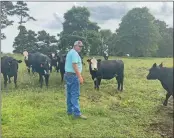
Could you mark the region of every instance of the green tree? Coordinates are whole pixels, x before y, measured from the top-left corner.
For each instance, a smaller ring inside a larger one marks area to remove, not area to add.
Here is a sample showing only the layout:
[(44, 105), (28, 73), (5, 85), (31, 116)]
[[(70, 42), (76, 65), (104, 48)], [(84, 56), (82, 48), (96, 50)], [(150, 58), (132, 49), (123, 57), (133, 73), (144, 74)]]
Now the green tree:
[(172, 57), (173, 55), (173, 28), (168, 28), (167, 24), (164, 21), (156, 20), (155, 19), (154, 24), (158, 27), (159, 31), (160, 35), (161, 35), (161, 39), (160, 39), (158, 44), (159, 48), (157, 52), (158, 54), (158, 56), (163, 57), (169, 57), (167, 56)]
[(122, 19), (122, 21), (119, 26), (119, 29), (116, 30), (118, 37), (121, 50), (124, 54), (128, 53), (132, 55), (133, 56), (151, 56), (155, 55), (158, 48), (158, 46), (157, 44), (161, 37), (157, 28), (153, 23), (155, 19), (153, 15), (150, 12), (149, 14), (149, 9), (145, 7), (141, 8), (135, 8), (129, 11)]
[(87, 36), (88, 37), (90, 33), (90, 31), (92, 31), (99, 32), (97, 31), (101, 28), (94, 22), (89, 21), (90, 13), (86, 7), (72, 7), (71, 9), (67, 11), (64, 15), (65, 20), (63, 24), (63, 31), (59, 34), (58, 35), (60, 38), (59, 49), (65, 51), (67, 47), (68, 48), (71, 48), (73, 45), (74, 41), (79, 40), (83, 41), (85, 47), (84, 47), (82, 51), (83, 53), (87, 53), (88, 49), (90, 49), (90, 46), (94, 45), (89, 43)]
[(100, 47), (101, 50), (100, 55), (102, 55), (104, 50), (108, 49), (106, 48), (111, 49), (109, 47), (112, 45), (109, 45), (111, 40), (112, 34), (111, 30), (107, 29), (102, 29), (101, 31), (100, 29), (101, 39), (102, 43)]
[(16, 5), (14, 6), (15, 10), (14, 11), (19, 19), (19, 22), (18, 22), (21, 26), (24, 22), (25, 23), (30, 20), (36, 21), (36, 19), (31, 16), (30, 16), (28, 12), (29, 12), (29, 8), (27, 7), (27, 3), (26, 3), (22, 1), (17, 1)]
[[(18, 30), (19, 28), (19, 33), (17, 37), (18, 37), (18, 38), (14, 40), (18, 42), (14, 42), (15, 45), (13, 46), (16, 48), (16, 52), (17, 50), (18, 52), (17, 48), (18, 49), (20, 49), (19, 51), (20, 51), (25, 51), (23, 50), (27, 48), (24, 46), (28, 45), (24, 42), (27, 42), (23, 40), (26, 40), (23, 38), (27, 37), (25, 36), (20, 35), (23, 34), (27, 32), (26, 27), (24, 32), (24, 26), (22, 25), (30, 20), (36, 21), (36, 19), (30, 16), (28, 12), (29, 12), (29, 8), (27, 7), (27, 3), (26, 3), (22, 1), (17, 1), (16, 5), (14, 5), (14, 9), (13, 11), (15, 14), (19, 19), (19, 25)], [(20, 36), (22, 38), (19, 38)], [(16, 47), (18, 47), (19, 45), (19, 48)]]
[(44, 43), (42, 45), (38, 45), (39, 50), (37, 51), (39, 51), (46, 54), (48, 52), (52, 52), (58, 49), (58, 41), (55, 36), (49, 36), (51, 35), (44, 30), (40, 31), (39, 30), (37, 38), (39, 42), (40, 41)]
[[(14, 15), (13, 8), (14, 10), (14, 6), (12, 2), (10, 1), (2, 1), (0, 2), (1, 8), (1, 29), (3, 29), (7, 27), (8, 26), (13, 25), (13, 22), (15, 21), (9, 20), (9, 18), (7, 17), (12, 16)], [(5, 39), (6, 37), (4, 33), (1, 33), (1, 40)]]
[(24, 25), (23, 27), (22, 25), (18, 27), (18, 30), (20, 30), (19, 33), (15, 38), (13, 44), (13, 46), (15, 53), (22, 53), (24, 48), (25, 50), (27, 47), (27, 43), (28, 37), (27, 39), (28, 33), (26, 29)]

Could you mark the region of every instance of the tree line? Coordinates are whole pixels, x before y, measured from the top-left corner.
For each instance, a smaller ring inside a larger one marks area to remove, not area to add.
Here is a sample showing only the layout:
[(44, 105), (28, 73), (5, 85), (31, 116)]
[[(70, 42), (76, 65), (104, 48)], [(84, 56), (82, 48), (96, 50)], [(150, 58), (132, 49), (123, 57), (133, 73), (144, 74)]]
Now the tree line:
[[(1, 28), (3, 29), (13, 24), (14, 21), (9, 20), (8, 16), (17, 16), (19, 19), (18, 25), (19, 33), (15, 38), (13, 43), (14, 53), (21, 53), (25, 50), (30, 51), (39, 51), (43, 53), (52, 52), (56, 50), (60, 50), (64, 52), (72, 47), (74, 41), (79, 40), (83, 41), (84, 45), (83, 52), (84, 54), (95, 55), (103, 55), (104, 50), (108, 49), (109, 55), (114, 56), (124, 56), (125, 54), (129, 54), (134, 57), (145, 57), (149, 56), (154, 57), (173, 57), (173, 28), (169, 27), (165, 22), (157, 19), (152, 15), (147, 7), (139, 8), (134, 8), (127, 12), (127, 14), (123, 16), (119, 25), (118, 30), (117, 28), (113, 34), (110, 29), (101, 29), (97, 23), (89, 20), (90, 16), (90, 12), (87, 7), (76, 7), (74, 6), (70, 9), (64, 14), (63, 31), (57, 34), (57, 36), (53, 36), (48, 33), (44, 30), (41, 30), (37, 32), (33, 30), (27, 30), (24, 24), (30, 20), (36, 21), (38, 20), (28, 14), (29, 10), (26, 3), (22, 1), (18, 1), (14, 4), (8, 1), (1, 1)], [(5, 34), (1, 34), (1, 40), (6, 38)]]

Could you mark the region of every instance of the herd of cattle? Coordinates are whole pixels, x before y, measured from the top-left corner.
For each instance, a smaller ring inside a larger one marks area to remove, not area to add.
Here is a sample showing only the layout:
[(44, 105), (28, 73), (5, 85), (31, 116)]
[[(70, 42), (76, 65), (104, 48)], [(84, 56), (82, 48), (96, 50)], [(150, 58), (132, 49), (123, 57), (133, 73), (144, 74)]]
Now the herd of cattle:
[[(63, 81), (64, 74), (65, 72), (65, 68), (66, 54), (56, 53), (43, 54), (39, 52), (32, 53), (28, 53), (27, 51), (23, 52), (24, 57), (24, 61), (27, 67), (28, 71), (29, 74), (30, 72), (30, 68), (34, 74), (35, 72), (39, 74), (39, 80), (41, 89), (43, 85), (43, 76), (45, 79), (45, 83), (48, 88), (50, 72), (52, 72), (52, 70), (53, 66), (58, 73), (60, 70), (61, 77), (61, 81)], [(114, 78), (115, 77), (117, 81), (118, 86), (117, 90), (123, 91), (124, 71), (124, 62), (121, 60), (108, 60), (104, 56), (105, 60), (97, 59), (93, 57), (93, 58), (87, 60), (87, 61), (89, 65), (89, 71), (94, 82), (94, 88), (98, 90), (102, 79), (109, 80)], [(161, 83), (163, 87), (167, 92), (165, 102), (164, 100), (163, 105), (167, 106), (168, 100), (171, 95), (173, 96), (173, 68), (163, 67), (162, 63), (158, 66), (155, 62), (152, 67), (149, 70), (149, 74), (147, 75), (147, 79), (149, 80), (153, 80), (158, 79)], [(22, 61), (9, 56), (4, 56), (2, 57), (1, 58), (1, 72), (3, 75), (4, 81), (4, 85), (5, 89), (7, 86), (7, 82), (11, 83), (10, 77), (14, 77), (15, 88), (16, 86), (17, 88), (18, 67), (18, 63), (21, 63)], [(82, 59), (82, 63), (85, 64), (83, 61), (83, 57), (80, 55)]]

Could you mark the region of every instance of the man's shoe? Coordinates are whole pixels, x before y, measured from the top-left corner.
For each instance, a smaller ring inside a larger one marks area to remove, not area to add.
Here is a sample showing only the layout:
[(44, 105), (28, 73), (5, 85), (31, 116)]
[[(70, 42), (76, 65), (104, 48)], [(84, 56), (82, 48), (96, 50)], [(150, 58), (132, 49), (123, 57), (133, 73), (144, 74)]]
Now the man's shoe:
[(88, 118), (86, 116), (82, 115), (78, 116), (74, 116), (74, 119), (82, 119), (86, 120)]

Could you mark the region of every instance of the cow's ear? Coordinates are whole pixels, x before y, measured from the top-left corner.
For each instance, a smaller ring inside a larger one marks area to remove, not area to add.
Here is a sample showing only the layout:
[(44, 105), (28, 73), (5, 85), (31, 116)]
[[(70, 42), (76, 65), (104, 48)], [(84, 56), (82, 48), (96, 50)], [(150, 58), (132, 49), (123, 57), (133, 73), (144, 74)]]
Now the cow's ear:
[(98, 62), (101, 62), (101, 59), (97, 59)]
[(159, 66), (159, 67), (163, 67), (163, 63), (162, 62)]
[(22, 60), (17, 60), (18, 63), (22, 63)]
[(153, 67), (156, 67), (158, 65), (155, 63), (154, 62)]

